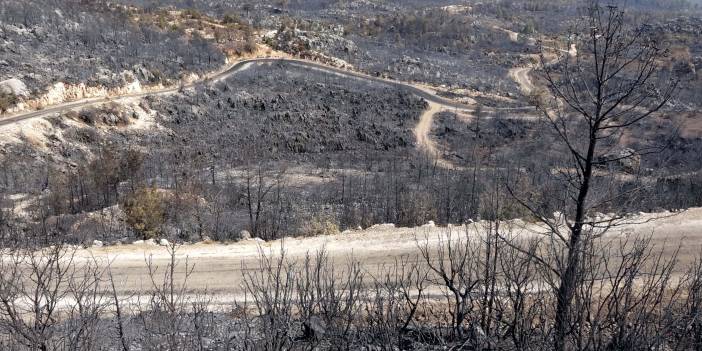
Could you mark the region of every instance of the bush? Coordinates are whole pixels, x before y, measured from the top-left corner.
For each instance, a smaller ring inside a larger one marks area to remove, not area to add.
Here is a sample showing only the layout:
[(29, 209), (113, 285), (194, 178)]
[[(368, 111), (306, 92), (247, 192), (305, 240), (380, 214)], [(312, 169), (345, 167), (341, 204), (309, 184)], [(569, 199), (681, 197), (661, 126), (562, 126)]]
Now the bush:
[(95, 125), (99, 117), (99, 113), (96, 109), (90, 108), (86, 109), (84, 109), (80, 111), (78, 115), (80, 120), (85, 123), (89, 125)]
[(182, 11), (183, 16), (187, 18), (196, 19), (196, 20), (199, 19), (203, 18), (203, 14), (198, 11), (194, 9), (186, 9)]
[(237, 14), (231, 13), (227, 13), (223, 18), (222, 23), (225, 24), (236, 24), (241, 22), (241, 20)]
[(10, 94), (0, 93), (0, 112), (4, 112), (8, 110), (11, 107), (16, 104), (17, 100), (17, 98), (14, 94)]
[(140, 189), (129, 195), (126, 199), (123, 205), (127, 223), (140, 235), (145, 239), (152, 239), (158, 237), (162, 232), (162, 227), (165, 222), (166, 217), (165, 212), (164, 199), (157, 189), (152, 187)]
[(303, 223), (300, 229), (300, 234), (303, 236), (311, 236), (330, 235), (334, 235), (340, 233), (339, 228), (335, 220), (329, 216), (315, 216), (307, 221)]

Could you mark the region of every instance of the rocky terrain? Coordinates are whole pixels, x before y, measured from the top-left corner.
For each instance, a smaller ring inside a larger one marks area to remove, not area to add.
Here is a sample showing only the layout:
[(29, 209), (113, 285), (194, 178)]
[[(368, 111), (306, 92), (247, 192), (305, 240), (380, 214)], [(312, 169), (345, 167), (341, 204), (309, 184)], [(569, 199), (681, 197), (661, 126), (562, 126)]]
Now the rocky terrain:
[(168, 25), (151, 22), (138, 21), (140, 14), (135, 9), (98, 2), (88, 5), (65, 1), (56, 2), (38, 1), (11, 1), (4, 1), (0, 16), (0, 112), (37, 108), (86, 97), (118, 95), (133, 92), (138, 92), (149, 87), (175, 84), (215, 70), (224, 65), (226, 58), (220, 46), (204, 38), (202, 33), (188, 30), (181, 22), (172, 22)]
[[(51, 205), (57, 233), (69, 233), (79, 241), (90, 240), (93, 222), (65, 215), (97, 210), (115, 203), (128, 188), (116, 186), (124, 181), (133, 184), (159, 179), (160, 186), (169, 187), (182, 181), (229, 184), (237, 188), (230, 193), (233, 203), (224, 206), (233, 212), (234, 228), (229, 228), (227, 234), (207, 232), (213, 236), (233, 237), (246, 222), (241, 216), (245, 214), (240, 187), (245, 178), (239, 167), (254, 167), (271, 161), (277, 166), (267, 166), (267, 177), (285, 173), (284, 168), (307, 164), (305, 172), (291, 171), (289, 188), (285, 188), (286, 197), (294, 194), (325, 191), (326, 177), (315, 175), (317, 167), (343, 167), (367, 160), (377, 162), (414, 152), (412, 129), (426, 103), (407, 93), (380, 85), (280, 64), (264, 64), (252, 66), (223, 81), (205, 88), (187, 89), (179, 93), (129, 102), (110, 103), (65, 113), (45, 121), (29, 121), (16, 143), (9, 142), (3, 145), (5, 169), (4, 190), (10, 192), (24, 192), (33, 187), (43, 187), (52, 194), (41, 197), (47, 200), (54, 196), (73, 198), (68, 203)], [(305, 216), (313, 216), (315, 199), (286, 210), (293, 217), (287, 230), (296, 231)], [(74, 198), (73, 192), (84, 186), (97, 190), (105, 186), (110, 195)], [(193, 187), (193, 196), (205, 196), (204, 208), (212, 206), (215, 200)], [(107, 236), (114, 239), (134, 235), (120, 228)], [(89, 183), (73, 183), (83, 176), (88, 176)], [(26, 174), (19, 170), (33, 167), (37, 172)], [(78, 222), (88, 223), (84, 232)], [(17, 212), (18, 218), (30, 214)], [(27, 208), (33, 212), (38, 203)], [(352, 166), (350, 171), (364, 167)], [(108, 238), (99, 233), (96, 238)]]
[[(458, 3), (447, 1), (400, 2), (396, 1), (310, 1), (239, 3), (235, 4), (223, 1), (200, 1), (188, 2), (174, 0), (163, 4), (179, 8), (196, 8), (216, 17), (233, 12), (266, 30), (263, 40), (276, 48), (296, 56), (317, 60), (337, 66), (351, 66), (370, 74), (387, 76), (408, 81), (416, 81), (445, 87), (463, 96), (491, 94), (509, 98), (519, 94), (519, 89), (507, 75), (508, 70), (516, 66), (529, 65), (538, 51), (538, 40), (543, 40), (553, 47), (566, 46), (567, 32), (573, 25), (572, 18), (580, 11), (578, 1), (559, 1), (546, 5), (528, 1), (486, 3), (469, 1)], [(658, 1), (646, 1), (631, 3), (632, 12), (640, 11), (640, 16), (661, 16), (650, 22), (654, 29), (668, 37), (663, 40), (676, 46), (696, 41), (688, 35), (694, 32), (695, 20), (684, 16), (685, 9), (694, 9), (695, 5), (682, 1), (664, 6)], [(697, 104), (696, 93), (700, 85), (698, 77), (693, 71), (693, 81), (681, 87), (681, 105), (690, 107)], [(700, 56), (692, 44), (690, 54), (682, 59), (686, 65), (696, 66)], [(654, 9), (682, 16), (668, 21), (669, 15), (659, 15)], [(128, 0), (123, 3), (145, 5), (143, 1)]]
[[(257, 155), (269, 154), (276, 158), (290, 160), (290, 156), (304, 160), (314, 160), (321, 156), (339, 155), (352, 158), (368, 152), (383, 152), (410, 148), (414, 142), (410, 132), (425, 104), (413, 95), (361, 81), (275, 63), (254, 66), (223, 82), (206, 89), (179, 94), (173, 98), (146, 100), (151, 108), (157, 112), (163, 125), (178, 136), (183, 145), (192, 145), (202, 142), (205, 147), (217, 146), (218, 152), (231, 157), (231, 161), (245, 161), (251, 150), (258, 150)], [(207, 152), (194, 147), (193, 152)]]
[(701, 350), (702, 262), (701, 258), (702, 152), (700, 1), (631, 0), (621, 7), (576, 1), (370, 0), (116, 0), (0, 0), (0, 350), (99, 350), (580, 350)]
[[(27, 10), (12, 2), (2, 13), (8, 59), (1, 86), (4, 101), (11, 106), (36, 97), (45, 104), (89, 96), (122, 95), (154, 85), (170, 85), (221, 69), (228, 54), (233, 60), (245, 53), (258, 54), (259, 42), (291, 55), (337, 67), (410, 82), (450, 99), (481, 105), (472, 112), (443, 111), (431, 120), (427, 136), (443, 163), (433, 164), (413, 132), (427, 103), (410, 93), (389, 86), (281, 64), (253, 64), (225, 80), (144, 98), (128, 98), (3, 127), (2, 160), (5, 167), (3, 187), (15, 200), (6, 199), (7, 208), (22, 209), (37, 223), (37, 217), (65, 218), (54, 223), (57, 237), (73, 232), (73, 242), (105, 237), (68, 224), (82, 222), (83, 213), (115, 208), (123, 220), (124, 200), (146, 183), (177, 191), (183, 184), (197, 201), (186, 201), (197, 219), (167, 211), (168, 236), (236, 238), (240, 229), (253, 224), (252, 213), (280, 214), (264, 224), (267, 238), (310, 230), (303, 222), (332, 223), (341, 230), (387, 221), (412, 226), (431, 220), (441, 223), (459, 222), (485, 215), (479, 209), (480, 195), (464, 193), (484, 192), (496, 170), (507, 171), (506, 164), (527, 173), (552, 172), (565, 159), (547, 125), (526, 111), (503, 109), (528, 105), (522, 85), (529, 83), (532, 91), (545, 84), (530, 74), (537, 46), (533, 37), (560, 30), (550, 27), (533, 28), (530, 21), (550, 11), (565, 18), (573, 8), (565, 2), (549, 10), (529, 3), (460, 5), (449, 2), (297, 2), (283, 6), (278, 3), (172, 2), (165, 8), (137, 1), (122, 2), (130, 7), (97, 3), (84, 8), (67, 2), (52, 12), (34, 2)], [(654, 210), (698, 205), (696, 187), (671, 176), (696, 173), (699, 168), (700, 134), (693, 110), (644, 125), (624, 136), (617, 152), (633, 149), (660, 148), (665, 152), (646, 155), (632, 164), (600, 171), (615, 172), (617, 189), (657, 183), (648, 193), (667, 193), (644, 205), (618, 202), (622, 210)], [(652, 23), (650, 29), (687, 46), (668, 62), (668, 69), (688, 67), (687, 77), (696, 77), (695, 18)], [(41, 46), (38, 64), (20, 64), (19, 58), (44, 38), (74, 44), (77, 60), (55, 59), (63, 53)], [(667, 113), (693, 109), (696, 79), (688, 79)], [(247, 187), (279, 187), (280, 198), (266, 197), (255, 212), (248, 202), (258, 202)], [(140, 235), (120, 221), (123, 228), (109, 238)], [(265, 175), (253, 183), (251, 172), (265, 168)], [(522, 69), (516, 83), (509, 74), (516, 66)], [(509, 217), (526, 215), (515, 207), (505, 214)], [(217, 222), (224, 212), (232, 218), (228, 225)], [(47, 23), (62, 24), (57, 31), (46, 31)], [(549, 188), (536, 177), (529, 186)], [(186, 221), (191, 228), (185, 233), (175, 228)], [(294, 198), (309, 199), (290, 207)], [(667, 133), (677, 127), (681, 132), (672, 137)], [(99, 20), (104, 22), (100, 30), (92, 31)], [(24, 201), (40, 194), (31, 206)], [(471, 206), (457, 206), (470, 197)], [(174, 198), (163, 197), (170, 208)], [(13, 216), (28, 216), (13, 209)], [(645, 178), (633, 177), (640, 169)], [(558, 36), (549, 43), (558, 46)], [(82, 20), (93, 13), (94, 20)]]

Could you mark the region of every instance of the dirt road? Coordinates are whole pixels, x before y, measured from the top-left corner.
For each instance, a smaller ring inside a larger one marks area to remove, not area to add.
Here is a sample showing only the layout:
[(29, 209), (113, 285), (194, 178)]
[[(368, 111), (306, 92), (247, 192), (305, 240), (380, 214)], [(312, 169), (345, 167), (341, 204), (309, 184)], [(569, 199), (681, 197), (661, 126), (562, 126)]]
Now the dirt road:
[(417, 148), (426, 153), (430, 157), (436, 160), (437, 167), (450, 169), (455, 169), (458, 167), (442, 157), (442, 154), (435, 142), (430, 136), (433, 124), (434, 115), (442, 111), (442, 107), (436, 103), (430, 102), (427, 109), (423, 113), (420, 118), (413, 131), (417, 144)]
[[(431, 155), (439, 155), (436, 145), (429, 136), (433, 120), (433, 115), (444, 109), (459, 113), (463, 113), (469, 116), (474, 111), (474, 107), (439, 96), (427, 88), (411, 83), (402, 82), (379, 77), (375, 77), (360, 73), (303, 60), (284, 58), (255, 58), (238, 62), (202, 80), (180, 87), (173, 87), (164, 89), (110, 97), (89, 98), (48, 107), (42, 110), (24, 112), (4, 117), (0, 115), (0, 126), (9, 125), (19, 122), (61, 113), (70, 110), (83, 108), (111, 101), (118, 101), (122, 99), (170, 94), (180, 90), (213, 83), (227, 78), (256, 64), (272, 64), (281, 63), (305, 69), (315, 70), (346, 77), (391, 86), (401, 90), (405, 90), (426, 100), (429, 104), (428, 110), (423, 114), (414, 130), (418, 147)], [(487, 113), (503, 110), (521, 113), (530, 111), (532, 107), (526, 106), (525, 107), (499, 108), (484, 108), (483, 111)], [(440, 166), (451, 166), (447, 161), (439, 159)]]
[[(384, 264), (393, 264), (400, 255), (418, 255), (415, 238), (422, 240), (428, 236), (430, 245), (436, 246), (439, 236), (445, 237), (448, 229), (429, 226), (414, 228), (390, 228), (381, 226), (369, 229), (331, 236), (279, 240), (270, 242), (251, 240), (230, 244), (194, 244), (180, 247), (176, 253), (182, 264), (178, 270), (182, 276), (185, 260), (195, 265), (188, 287), (191, 293), (209, 291), (214, 294), (216, 299), (223, 302), (236, 298), (242, 291), (240, 284), (245, 273), (256, 266), (259, 250), (269, 254), (277, 255), (283, 246), (290, 260), (298, 261), (308, 253), (325, 248), (336, 265), (341, 270), (351, 257), (360, 262), (364, 269), (371, 274)], [(680, 258), (682, 262), (690, 262), (702, 249), (702, 208), (694, 208), (678, 214), (647, 222), (654, 218), (661, 218), (662, 214), (642, 214), (631, 219), (631, 223), (614, 230), (607, 235), (614, 239), (628, 235), (652, 235), (654, 244), (671, 254), (682, 243)], [(112, 269), (122, 293), (142, 293), (148, 290), (150, 282), (147, 273), (145, 259), (151, 256), (155, 265), (161, 267), (158, 272), (162, 272), (169, 259), (165, 246), (125, 245), (91, 249), (79, 250), (77, 256), (79, 260), (97, 259), (101, 262), (112, 262)], [(543, 228), (517, 220), (503, 225), (512, 227), (511, 235), (522, 237), (537, 235)], [(482, 232), (480, 223), (467, 226), (451, 228), (455, 235), (480, 236)]]
[(536, 89), (530, 78), (528, 74), (532, 71), (532, 67), (518, 67), (509, 70), (509, 75), (519, 86), (523, 94), (527, 96), (532, 93)]
[(41, 117), (66, 111), (90, 106), (111, 101), (116, 101), (126, 98), (136, 98), (174, 93), (179, 90), (205, 85), (225, 79), (239, 72), (248, 68), (253, 64), (269, 64), (282, 63), (307, 69), (317, 70), (332, 74), (342, 75), (346, 77), (389, 85), (409, 92), (423, 98), (428, 101), (444, 107), (461, 110), (465, 109), (472, 110), (470, 106), (448, 99), (439, 96), (428, 90), (409, 83), (375, 77), (314, 62), (296, 59), (282, 58), (255, 58), (238, 62), (202, 80), (178, 87), (174, 87), (137, 93), (106, 97), (88, 98), (47, 107), (38, 111), (30, 111), (7, 115), (0, 115), (0, 126), (11, 124), (21, 121)]

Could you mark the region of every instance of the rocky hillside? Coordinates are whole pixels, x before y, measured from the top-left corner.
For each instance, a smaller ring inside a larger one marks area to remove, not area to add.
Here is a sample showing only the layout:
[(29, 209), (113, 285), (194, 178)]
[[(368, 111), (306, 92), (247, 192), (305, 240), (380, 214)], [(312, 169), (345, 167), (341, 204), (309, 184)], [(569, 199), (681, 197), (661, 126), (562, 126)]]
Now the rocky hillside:
[[(169, 28), (160, 28), (154, 24), (132, 22), (133, 14), (126, 8), (108, 5), (102, 1), (94, 2), (53, 1), (43, 0), (31, 1), (5, 0), (0, 10), (0, 91), (5, 95), (13, 95), (17, 98), (39, 97), (44, 99), (43, 105), (50, 104), (73, 98), (94, 95), (103, 95), (115, 89), (119, 92), (139, 90), (142, 85), (165, 84), (192, 74), (200, 74), (224, 65), (225, 57), (216, 47), (202, 37)], [(13, 107), (8, 104), (0, 109)]]

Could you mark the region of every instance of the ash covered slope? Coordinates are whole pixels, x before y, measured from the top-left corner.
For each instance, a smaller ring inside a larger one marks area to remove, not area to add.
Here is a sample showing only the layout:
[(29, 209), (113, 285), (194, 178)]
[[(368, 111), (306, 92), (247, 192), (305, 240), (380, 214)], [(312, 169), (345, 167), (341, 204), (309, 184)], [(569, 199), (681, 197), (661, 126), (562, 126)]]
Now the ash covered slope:
[(121, 104), (111, 103), (77, 112), (69, 112), (36, 124), (29, 124), (33, 143), (24, 135), (21, 143), (10, 143), (0, 146), (0, 160), (7, 169), (36, 169), (40, 171), (22, 175), (22, 184), (40, 184), (46, 176), (42, 169), (78, 168), (89, 174), (93, 171), (91, 161), (103, 153), (105, 146), (117, 150), (136, 150), (146, 158), (146, 164), (179, 158), (183, 162), (204, 157), (216, 156), (218, 167), (228, 168), (242, 161), (293, 160), (316, 162), (331, 158), (342, 159), (361, 157), (366, 154), (392, 157), (400, 153), (414, 152), (414, 137), (411, 130), (426, 106), (424, 101), (408, 93), (376, 84), (344, 78), (288, 65), (267, 64), (254, 66), (210, 87), (193, 89), (170, 95), (148, 97), (140, 101), (125, 102)]
[(178, 94), (170, 98), (156, 98), (148, 100), (151, 108), (159, 112), (162, 124), (175, 132), (182, 143), (189, 144), (203, 143), (220, 149), (224, 154), (244, 156), (241, 151), (255, 149), (257, 153), (279, 155), (297, 154), (312, 160), (319, 154), (339, 153), (350, 154), (365, 151), (391, 151), (413, 146), (412, 129), (425, 105), (424, 101), (410, 94), (379, 85), (299, 68), (286, 64), (257, 64), (210, 88)]
[(170, 79), (178, 79), (187, 72), (201, 73), (222, 65), (225, 60), (224, 55), (202, 38), (166, 28), (162, 29), (152, 25), (132, 21), (133, 10), (107, 4), (101, 1), (79, 2), (64, 0), (53, 1), (45, 0), (3, 0), (0, 12), (0, 80), (19, 79), (36, 94), (57, 81), (72, 84), (84, 83), (90, 86), (114, 87), (128, 84), (122, 71), (132, 71), (134, 78), (146, 83), (157, 83)]

